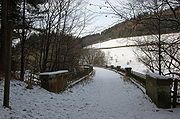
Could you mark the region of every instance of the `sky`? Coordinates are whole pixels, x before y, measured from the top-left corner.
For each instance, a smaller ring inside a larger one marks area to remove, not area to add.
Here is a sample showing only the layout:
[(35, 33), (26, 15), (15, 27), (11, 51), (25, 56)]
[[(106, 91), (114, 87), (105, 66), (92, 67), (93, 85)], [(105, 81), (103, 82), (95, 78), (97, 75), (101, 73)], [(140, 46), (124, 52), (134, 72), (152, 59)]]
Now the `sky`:
[[(122, 21), (119, 16), (115, 15), (114, 14), (107, 3), (106, 4), (106, 0), (86, 0), (87, 2), (87, 10), (88, 12), (93, 14), (93, 18), (90, 22), (85, 30), (86, 31), (91, 34), (96, 33), (98, 33)], [(119, 6), (122, 3), (118, 3), (114, 2), (119, 0), (117, 0), (110, 0), (110, 1), (114, 6), (115, 4)], [(124, 0), (120, 0), (118, 1), (122, 1)], [(110, 13), (113, 13), (113, 14), (112, 14)]]

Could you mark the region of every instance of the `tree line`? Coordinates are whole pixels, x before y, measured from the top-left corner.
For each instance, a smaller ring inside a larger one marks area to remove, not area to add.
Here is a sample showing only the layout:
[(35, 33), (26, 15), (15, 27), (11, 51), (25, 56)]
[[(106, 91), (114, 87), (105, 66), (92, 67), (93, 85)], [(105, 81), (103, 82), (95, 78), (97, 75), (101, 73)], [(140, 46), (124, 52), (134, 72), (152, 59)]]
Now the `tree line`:
[[(89, 45), (95, 43), (102, 42), (106, 40), (109, 40), (113, 38), (126, 37), (140, 36), (145, 35), (151, 35), (151, 37), (145, 37), (134, 41), (136, 46), (141, 46), (137, 48), (136, 54), (139, 61), (140, 61), (152, 72), (158, 73), (161, 75), (165, 75), (176, 76), (176, 78), (179, 74), (180, 58), (180, 45), (179, 41), (180, 35), (179, 36), (180, 26), (180, 0), (147, 0), (149, 1), (141, 0), (131, 0), (126, 2), (122, 2), (119, 0), (115, 0), (115, 2), (108, 0), (106, 0), (104, 4), (104, 9), (109, 8), (109, 12), (114, 13), (115, 16), (120, 17), (118, 18), (124, 21), (116, 25), (111, 28), (107, 29), (100, 33), (87, 36), (84, 37), (84, 45)], [(171, 35), (162, 35), (168, 33), (177, 33), (177, 36)], [(151, 44), (149, 45), (142, 46), (143, 44)], [(103, 9), (103, 7), (100, 8)]]
[[(12, 1), (8, 0), (1, 0), (1, 9), (0, 7), (1, 15), (1, 28), (0, 51), (0, 68), (1, 74), (5, 74), (4, 97), (4, 106), (9, 107), (10, 80), (12, 71), (16, 72), (20, 70), (20, 80), (24, 82), (24, 75), (26, 70), (31, 70), (32, 73), (37, 73), (41, 72), (54, 71), (65, 69), (72, 70), (80, 65), (85, 63), (82, 59), (81, 53), (83, 52), (82, 40), (79, 38), (81, 34), (86, 26), (87, 22), (91, 19), (91, 15), (86, 12), (86, 3), (82, 0), (34, 0), (36, 1), (28, 0), (16, 0)], [(14, 43), (12, 46), (12, 42)]]
[(139, 24), (143, 25), (147, 30), (148, 28), (148, 32), (152, 34), (152, 38), (150, 39), (144, 38), (144, 40), (137, 40), (136, 42), (137, 44), (146, 43), (150, 43), (155, 45), (144, 46), (146, 47), (141, 47), (140, 50), (141, 54), (136, 53), (140, 61), (144, 63), (152, 72), (157, 72), (161, 75), (165, 75), (176, 76), (176, 78), (179, 74), (180, 59), (179, 55), (180, 51), (179, 47), (180, 45), (179, 39), (180, 37), (179, 33), (177, 33), (177, 36), (171, 35), (162, 35), (165, 31), (178, 30), (176, 31), (179, 32), (180, 26), (180, 14), (179, 16), (180, 10), (180, 1), (178, 0), (161, 0), (163, 1), (156, 0), (152, 0), (154, 1), (149, 1), (139, 2), (136, 4), (144, 7), (138, 10), (140, 11), (144, 11), (142, 13), (145, 11), (149, 13), (150, 14), (145, 17), (141, 17), (140, 16), (138, 25)]
[[(114, 11), (114, 15), (120, 15), (119, 18), (122, 19), (123, 19), (123, 21), (109, 28), (104, 30), (100, 33), (93, 34), (83, 37), (84, 45), (89, 45), (100, 42), (109, 40), (110, 39), (120, 38), (131, 37), (147, 35), (158, 34), (156, 30), (155, 31), (153, 25), (149, 24), (147, 27), (147, 24), (152, 22), (156, 22), (155, 15), (153, 12), (153, 10), (148, 11), (146, 10), (138, 10), (139, 6), (141, 6), (141, 3), (136, 1), (131, 1), (124, 5), (118, 7), (125, 7), (129, 9), (124, 9), (125, 13), (121, 11)], [(175, 5), (173, 9), (173, 13), (170, 7), (165, 8), (161, 11), (163, 12), (161, 16), (161, 17), (165, 17), (164, 18), (161, 24), (161, 33), (164, 34), (172, 33), (176, 33), (180, 31), (179, 24), (178, 20), (180, 15), (180, 9), (178, 5)], [(174, 11), (176, 14), (176, 20), (174, 19)], [(154, 31), (154, 33), (149, 31), (151, 30), (150, 29)], [(110, 2), (106, 2), (107, 5), (107, 3), (111, 4)], [(115, 13), (118, 12), (119, 12), (119, 14)], [(129, 16), (125, 15), (128, 14)], [(150, 18), (155, 17), (152, 19)], [(112, 10), (111, 14), (113, 12)]]

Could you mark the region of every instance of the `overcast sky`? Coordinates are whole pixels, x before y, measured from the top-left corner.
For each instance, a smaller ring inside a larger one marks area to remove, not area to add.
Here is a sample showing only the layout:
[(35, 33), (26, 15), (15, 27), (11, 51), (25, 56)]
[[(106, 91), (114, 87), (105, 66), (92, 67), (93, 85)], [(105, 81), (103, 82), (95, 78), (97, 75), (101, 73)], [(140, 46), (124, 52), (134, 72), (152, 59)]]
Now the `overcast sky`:
[[(116, 24), (121, 21), (120, 20), (119, 16), (113, 15), (115, 14), (111, 14), (109, 13), (113, 13), (109, 11), (111, 10), (105, 2), (105, 0), (86, 0), (88, 5), (87, 6), (87, 10), (91, 13), (93, 13), (93, 17), (94, 16), (92, 20), (91, 21), (90, 25), (88, 25), (87, 29), (86, 27), (86, 31), (90, 31), (92, 33), (90, 34), (95, 33), (96, 33), (101, 31), (109, 27), (114, 25), (115, 24)], [(109, 0), (112, 2), (113, 2), (113, 0)]]
[[(85, 29), (85, 31), (89, 32), (84, 34), (88, 35), (90, 31), (90, 34), (98, 33), (120, 22), (122, 22), (122, 18), (121, 20), (120, 17), (116, 15), (110, 13), (114, 13), (110, 7), (106, 2), (106, 0), (86, 0), (87, 6), (87, 11), (93, 14), (93, 21), (92, 19), (89, 26)], [(124, 10), (123, 9), (121, 6), (126, 4), (127, 0), (109, 0), (109, 1), (112, 5), (117, 7), (119, 10), (120, 11)]]

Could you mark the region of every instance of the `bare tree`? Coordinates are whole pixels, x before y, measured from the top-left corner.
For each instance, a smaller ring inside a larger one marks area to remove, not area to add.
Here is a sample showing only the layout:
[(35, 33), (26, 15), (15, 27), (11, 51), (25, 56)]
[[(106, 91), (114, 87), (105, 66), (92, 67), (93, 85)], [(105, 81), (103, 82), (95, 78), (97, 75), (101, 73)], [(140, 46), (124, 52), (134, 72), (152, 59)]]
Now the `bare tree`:
[(40, 62), (39, 61), (41, 73), (42, 72), (48, 70), (52, 70), (52, 68), (55, 62), (58, 66), (57, 62), (61, 60), (61, 55), (57, 55), (62, 53), (62, 48), (61, 48), (64, 41), (67, 37), (66, 37), (69, 33), (69, 36), (79, 36), (85, 27), (86, 23), (88, 20), (88, 15), (83, 11), (84, 7), (84, 4), (82, 0), (57, 0), (55, 1), (50, 1), (46, 4), (42, 6), (42, 10), (48, 11), (44, 14), (44, 19), (41, 20), (39, 24), (41, 24), (41, 27), (44, 29), (42, 33), (45, 37), (41, 39)]
[(86, 48), (84, 49), (83, 49), (81, 57), (81, 60), (82, 64), (90, 64), (98, 66), (105, 66), (107, 64), (106, 57), (104, 52), (98, 49), (90, 49)]
[[(146, 29), (148, 33), (149, 34), (153, 36), (147, 40), (147, 39), (137, 41), (137, 44), (148, 43), (153, 44), (148, 46), (140, 48), (141, 52), (142, 53), (137, 53), (140, 60), (141, 61), (153, 72), (158, 71), (160, 75), (163, 74), (167, 74), (167, 69), (170, 72), (174, 71), (175, 66), (177, 70), (179, 60), (177, 56), (175, 55), (179, 54), (179, 44), (176, 44), (176, 47), (174, 43), (179, 38), (172, 38), (172, 40), (166, 40), (162, 37), (162, 33), (168, 33), (168, 29), (169, 30), (173, 31), (175, 29), (179, 29), (180, 25), (179, 23), (180, 19), (179, 15), (178, 15), (180, 10), (179, 9), (180, 4), (179, 0), (147, 0), (149, 1), (141, 0), (132, 0), (128, 2), (127, 2), (125, 6), (124, 6), (129, 14), (131, 18), (130, 20), (135, 23), (135, 32), (137, 32), (136, 30), (136, 26), (141, 25), (142, 26), (143, 26), (145, 31)], [(114, 12), (115, 12), (121, 19), (123, 15), (121, 11), (119, 11), (117, 6), (112, 4), (107, 0), (108, 5), (109, 5)], [(171, 39), (171, 36), (167, 36), (166, 39)], [(171, 46), (175, 47), (176, 49), (176, 50), (171, 47)], [(141, 54), (143, 55), (138, 55)]]
[[(163, 35), (161, 39), (161, 65), (162, 75), (172, 75), (177, 73), (179, 69), (180, 62), (179, 55), (180, 52), (179, 47), (180, 46), (179, 37), (177, 36), (175, 37), (173, 36), (174, 34), (170, 35)], [(153, 72), (155, 72), (159, 71), (159, 65), (157, 61), (158, 61), (158, 41), (154, 40), (151, 39), (154, 37), (150, 36), (146, 36), (143, 40), (137, 40), (137, 44), (139, 44), (148, 43), (152, 45), (142, 46), (144, 47), (139, 47), (136, 53), (140, 61), (144, 63), (148, 68), (149, 69)], [(150, 39), (152, 40), (149, 40)]]
[[(148, 29), (151, 34), (153, 34), (151, 38), (154, 36), (155, 37), (153, 42), (154, 42), (155, 45), (153, 46), (147, 46), (147, 48), (141, 48), (141, 50), (145, 55), (140, 58), (143, 63), (150, 68), (150, 70), (154, 71), (158, 71), (160, 75), (168, 72), (167, 71), (168, 69), (171, 73), (171, 70), (174, 70), (174, 68), (170, 66), (173, 64), (175, 58), (173, 59), (169, 57), (168, 59), (167, 56), (167, 49), (163, 48), (166, 47), (168, 43), (169, 44), (171, 44), (167, 46), (170, 48), (173, 43), (172, 40), (170, 40), (168, 41), (162, 38), (162, 32), (165, 28), (170, 30), (171, 29), (176, 29), (173, 27), (176, 26), (178, 23), (178, 18), (174, 17), (174, 20), (171, 19), (168, 15), (173, 13), (169, 13), (170, 9), (168, 6), (169, 6), (168, 1), (164, 1), (152, 0), (154, 1), (142, 2), (141, 4), (145, 10), (146, 13), (150, 13), (145, 17), (141, 17), (141, 24), (142, 24)], [(167, 24), (173, 24), (174, 21), (177, 23), (173, 26)], [(171, 62), (170, 64), (168, 63), (167, 65), (167, 62)], [(177, 50), (175, 54), (174, 55), (178, 52)], [(177, 5), (174, 7), (178, 7)], [(168, 39), (171, 37), (170, 35)], [(171, 51), (170, 55), (172, 53)]]
[(9, 107), (9, 99), (10, 87), (11, 71), (11, 48), (12, 32), (13, 27), (12, 24), (12, 15), (13, 3), (9, 0), (2, 0), (2, 25), (1, 23), (2, 29), (2, 42), (4, 43), (3, 50), (4, 51), (3, 54), (3, 62), (4, 66), (3, 66), (5, 70), (5, 76), (4, 93), (4, 99), (3, 104), (5, 107)]
[(25, 29), (25, 23), (26, 15), (25, 17), (26, 9), (26, 0), (23, 0), (23, 18), (22, 22), (23, 20), (22, 25), (23, 25), (22, 32), (21, 46), (21, 72), (20, 77), (21, 81), (24, 81), (24, 56), (25, 58), (24, 54), (25, 56), (24, 49), (25, 45), (24, 47), (26, 38)]

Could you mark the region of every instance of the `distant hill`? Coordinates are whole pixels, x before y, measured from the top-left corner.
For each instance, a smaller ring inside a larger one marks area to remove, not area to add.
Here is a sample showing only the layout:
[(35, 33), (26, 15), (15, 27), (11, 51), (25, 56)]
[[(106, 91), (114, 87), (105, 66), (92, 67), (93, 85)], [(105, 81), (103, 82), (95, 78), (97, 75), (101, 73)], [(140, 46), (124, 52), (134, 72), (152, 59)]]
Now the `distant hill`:
[[(158, 33), (158, 28), (157, 30), (158, 24), (157, 14), (147, 13), (145, 13), (138, 16), (136, 17), (138, 18), (133, 18), (129, 20), (126, 20), (111, 27), (105, 30), (100, 33), (89, 35), (86, 36), (82, 38), (83, 44), (85, 46), (86, 46), (100, 42), (101, 42), (116, 38), (130, 37), (147, 35), (156, 34)], [(161, 33), (164, 34), (171, 33), (180, 32), (180, 10), (179, 6), (176, 10), (176, 19), (174, 16), (173, 12), (169, 10), (164, 11), (162, 14), (161, 19), (163, 19), (161, 22), (160, 26), (161, 28)], [(177, 20), (174, 20), (175, 19)]]

